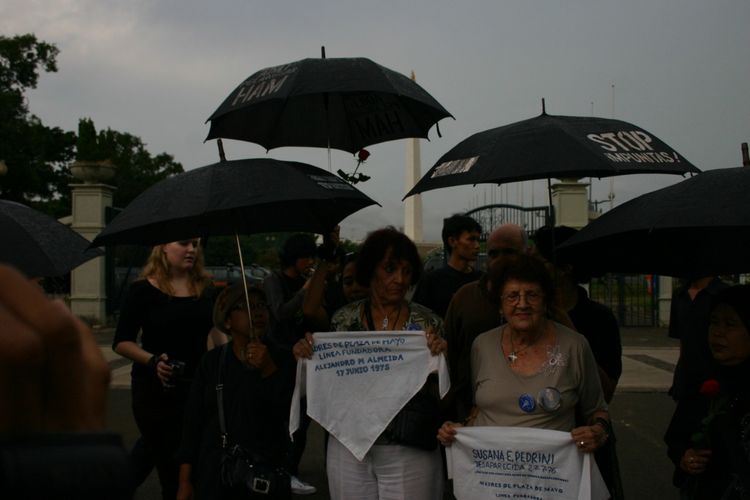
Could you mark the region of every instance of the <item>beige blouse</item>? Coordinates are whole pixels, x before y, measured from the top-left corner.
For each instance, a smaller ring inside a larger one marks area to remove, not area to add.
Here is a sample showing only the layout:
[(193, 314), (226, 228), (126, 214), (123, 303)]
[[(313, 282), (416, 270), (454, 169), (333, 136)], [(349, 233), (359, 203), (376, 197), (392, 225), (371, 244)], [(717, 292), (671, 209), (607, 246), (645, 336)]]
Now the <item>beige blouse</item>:
[[(508, 359), (503, 354), (501, 344), (501, 327), (490, 330), (477, 337), (472, 346), (471, 367), (475, 401), (479, 411), (473, 426), (507, 426), (532, 427), (564, 431), (571, 431), (575, 426), (577, 406), (581, 415), (587, 418), (595, 411), (607, 409), (599, 379), (596, 362), (587, 341), (583, 336), (560, 324), (554, 323), (556, 330), (556, 344), (548, 350), (547, 359), (538, 373), (526, 376), (517, 374), (511, 370)], [(555, 409), (556, 399), (559, 399), (559, 407)]]

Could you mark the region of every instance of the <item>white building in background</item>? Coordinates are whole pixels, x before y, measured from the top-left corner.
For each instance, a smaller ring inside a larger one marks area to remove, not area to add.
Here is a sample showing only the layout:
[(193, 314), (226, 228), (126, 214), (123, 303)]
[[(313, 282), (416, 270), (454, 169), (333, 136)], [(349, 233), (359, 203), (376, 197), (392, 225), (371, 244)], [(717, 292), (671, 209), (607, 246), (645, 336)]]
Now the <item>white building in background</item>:
[[(404, 233), (416, 243), (422, 243), (424, 239), (422, 220), (422, 203), (421, 194), (417, 194), (404, 199)], [(421, 177), (420, 144), (418, 139), (410, 139), (407, 141), (405, 183), (405, 192), (411, 190)]]
[[(421, 194), (408, 197), (404, 202), (404, 233), (417, 244), (422, 243), (424, 239), (422, 220), (422, 203)], [(406, 159), (405, 186), (405, 192), (411, 190), (421, 177), (420, 139), (415, 138), (407, 140)], [(411, 79), (415, 81), (415, 75), (412, 70)]]

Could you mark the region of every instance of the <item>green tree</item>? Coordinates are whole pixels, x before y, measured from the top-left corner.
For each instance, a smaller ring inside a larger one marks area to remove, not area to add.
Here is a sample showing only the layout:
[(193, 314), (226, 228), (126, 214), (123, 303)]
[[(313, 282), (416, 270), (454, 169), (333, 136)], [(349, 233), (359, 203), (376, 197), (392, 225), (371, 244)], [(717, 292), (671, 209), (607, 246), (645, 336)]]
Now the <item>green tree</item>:
[(183, 171), (182, 167), (171, 155), (164, 153), (152, 156), (141, 139), (131, 134), (108, 129), (97, 132), (92, 119), (82, 119), (79, 124), (79, 134), (44, 125), (39, 118), (30, 113), (25, 93), (37, 86), (41, 72), (56, 72), (59, 51), (54, 45), (38, 40), (33, 33), (11, 37), (0, 36), (0, 158), (7, 166), (7, 173), (0, 177), (0, 197), (34, 206), (58, 218), (70, 213), (70, 183), (74, 182), (68, 166), (76, 157), (80, 160), (109, 160), (117, 166), (115, 177), (111, 182), (117, 187), (113, 201), (116, 206), (123, 207), (150, 185), (169, 176)]
[[(152, 156), (141, 139), (131, 134), (110, 129), (103, 130), (96, 133), (94, 123), (89, 119), (81, 119), (79, 126), (79, 139), (78, 143), (79, 151), (78, 159), (87, 160), (110, 160), (116, 167), (114, 179), (110, 182), (117, 188), (113, 196), (113, 204), (117, 207), (123, 208), (142, 192), (155, 183), (168, 177), (184, 171), (182, 165), (174, 160), (174, 156), (164, 153)], [(85, 146), (84, 152), (79, 148)]]
[(0, 36), (0, 158), (7, 166), (7, 173), (0, 177), (0, 197), (38, 206), (48, 206), (53, 214), (60, 215), (62, 187), (68, 183), (69, 177), (68, 162), (73, 158), (75, 134), (56, 127), (51, 128), (42, 124), (41, 120), (29, 112), (24, 92), (37, 86), (40, 71), (57, 72), (56, 58), (59, 52), (55, 46), (39, 40), (32, 34), (10, 37)]

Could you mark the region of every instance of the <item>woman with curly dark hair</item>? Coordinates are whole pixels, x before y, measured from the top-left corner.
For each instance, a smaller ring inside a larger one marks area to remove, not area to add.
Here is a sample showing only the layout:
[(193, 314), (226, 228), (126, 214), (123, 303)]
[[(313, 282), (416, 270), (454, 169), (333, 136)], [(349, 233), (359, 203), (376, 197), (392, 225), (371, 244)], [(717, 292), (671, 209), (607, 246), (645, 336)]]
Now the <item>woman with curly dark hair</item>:
[[(328, 437), (327, 472), (331, 499), (338, 500), (359, 498), (382, 499), (438, 500), (442, 498), (443, 483), (441, 457), (434, 436), (440, 421), (437, 377), (431, 374), (422, 388), (391, 421), (362, 460), (358, 460), (347, 447), (332, 435)], [(426, 331), (427, 345), (433, 356), (444, 352), (447, 345), (440, 335), (442, 320), (427, 308), (406, 299), (407, 292), (417, 281), (422, 270), (422, 264), (415, 245), (407, 236), (390, 226), (370, 233), (361, 247), (356, 267), (355, 278), (362, 287), (369, 287), (367, 297), (342, 307), (333, 315), (331, 323), (332, 331), (396, 331), (410, 329)], [(430, 450), (405, 443), (396, 430), (403, 414), (417, 401), (434, 403), (434, 418), (422, 429), (434, 444)], [(313, 351), (313, 337), (309, 334), (293, 346), (296, 358), (311, 358)]]

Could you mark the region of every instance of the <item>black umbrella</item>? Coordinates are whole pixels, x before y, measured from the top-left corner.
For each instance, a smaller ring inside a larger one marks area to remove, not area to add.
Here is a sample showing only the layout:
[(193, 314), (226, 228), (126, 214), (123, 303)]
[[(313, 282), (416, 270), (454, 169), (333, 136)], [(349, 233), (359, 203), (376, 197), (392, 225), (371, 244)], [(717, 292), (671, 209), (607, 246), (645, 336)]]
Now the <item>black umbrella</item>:
[(605, 272), (649, 273), (676, 276), (706, 276), (750, 271), (750, 203), (746, 200), (750, 189), (750, 167), (741, 167), (706, 171), (674, 185), (640, 196), (616, 207), (590, 223), (560, 247), (559, 257), (598, 274)]
[(4, 242), (0, 246), (0, 262), (8, 263), (31, 277), (51, 277), (63, 275), (86, 261), (103, 254), (99, 249), (89, 249), (89, 241), (65, 225), (45, 214), (19, 203), (4, 200), (0, 200), (0, 233)]
[(245, 234), (267, 232), (292, 231), (327, 232), (349, 214), (377, 203), (352, 186), (331, 173), (308, 164), (263, 158), (225, 161), (191, 170), (166, 179), (152, 186), (131, 202), (93, 241), (92, 246), (129, 243), (153, 245), (198, 236)]
[(226, 138), (253, 142), (270, 149), (285, 146), (328, 147), (355, 153), (365, 146), (407, 137), (427, 137), (428, 130), (441, 119), (452, 115), (417, 83), (403, 75), (365, 58), (306, 59), (261, 70), (252, 75), (233, 91), (207, 121), (212, 122), (207, 139)]
[[(291, 231), (327, 232), (347, 216), (367, 206), (377, 203), (352, 186), (333, 174), (308, 164), (261, 158), (226, 161), (191, 170), (163, 180), (146, 190), (128, 205), (92, 242), (92, 246), (121, 243), (130, 243), (154, 245), (198, 236), (235, 235), (240, 260), (241, 276), (246, 276), (238, 234)], [(243, 278), (248, 316), (252, 318), (246, 282)]]
[(641, 128), (623, 121), (592, 117), (554, 116), (544, 113), (537, 117), (477, 133), (467, 138), (441, 157), (405, 197), (431, 190), (450, 186), (489, 183), (497, 184), (537, 179), (599, 177), (641, 173), (661, 173), (682, 174), (701, 171), (655, 136)]

